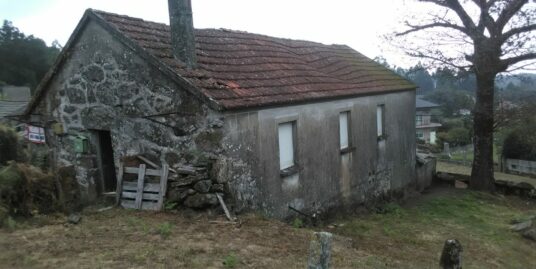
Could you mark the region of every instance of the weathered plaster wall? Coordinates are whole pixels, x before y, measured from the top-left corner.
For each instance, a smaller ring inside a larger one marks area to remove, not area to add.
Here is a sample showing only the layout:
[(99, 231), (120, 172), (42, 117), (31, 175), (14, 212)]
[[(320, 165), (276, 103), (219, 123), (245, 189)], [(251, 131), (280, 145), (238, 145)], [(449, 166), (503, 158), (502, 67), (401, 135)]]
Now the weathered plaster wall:
[[(211, 110), (202, 102), (177, 86), (176, 84), (120, 43), (96, 23), (89, 22), (72, 50), (70, 56), (50, 85), (45, 98), (39, 105), (37, 112), (44, 115), (44, 124), (49, 128), (54, 121), (61, 123), (66, 133), (62, 135), (55, 135), (47, 128), (48, 141), (56, 150), (55, 158), (58, 166), (74, 165), (76, 169), (77, 179), (82, 189), (83, 198), (87, 202), (94, 200), (102, 190), (102, 182), (98, 171), (97, 140), (93, 130), (106, 130), (111, 132), (116, 168), (122, 157), (142, 154), (160, 163), (166, 163), (172, 166), (180, 164), (193, 164), (217, 157), (222, 151), (220, 146), (222, 121), (221, 115)], [(82, 154), (74, 152), (73, 139), (77, 134), (89, 138), (90, 146), (89, 152)]]
[[(391, 195), (415, 183), (415, 93), (410, 91), (363, 97), (344, 100), (266, 109), (255, 112), (226, 114), (225, 133), (231, 134), (225, 139), (226, 144), (233, 145), (233, 155), (240, 156), (247, 155), (247, 164), (239, 165), (249, 167), (252, 175), (239, 180), (243, 189), (254, 188), (257, 196), (254, 205), (269, 215), (286, 218), (290, 213), (288, 205), (309, 212), (345, 205), (360, 203)], [(296, 157), (300, 173), (290, 177), (281, 177), (279, 168), (278, 123), (296, 119), (297, 129), (297, 150)], [(351, 111), (351, 145), (356, 148), (350, 153), (341, 155), (339, 148), (339, 113), (343, 111)], [(385, 104), (385, 132), (388, 138), (378, 142), (376, 127), (376, 106), (380, 104)]]

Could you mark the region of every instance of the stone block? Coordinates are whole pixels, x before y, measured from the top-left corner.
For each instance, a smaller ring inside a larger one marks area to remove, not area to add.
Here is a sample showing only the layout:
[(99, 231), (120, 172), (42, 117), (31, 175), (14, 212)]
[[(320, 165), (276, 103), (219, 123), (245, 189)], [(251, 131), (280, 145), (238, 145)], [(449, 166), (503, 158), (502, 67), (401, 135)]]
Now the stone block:
[(199, 192), (202, 193), (207, 193), (210, 191), (212, 184), (211, 180), (202, 180), (200, 181), (199, 181), (194, 185), (194, 189)]
[(213, 206), (218, 204), (218, 200), (216, 195), (211, 193), (206, 193), (208, 194), (197, 194), (190, 196), (185, 200), (184, 205), (191, 208), (199, 208), (197, 209)]
[(224, 185), (222, 184), (213, 184), (211, 188), (211, 192), (216, 192), (223, 193), (224, 191)]

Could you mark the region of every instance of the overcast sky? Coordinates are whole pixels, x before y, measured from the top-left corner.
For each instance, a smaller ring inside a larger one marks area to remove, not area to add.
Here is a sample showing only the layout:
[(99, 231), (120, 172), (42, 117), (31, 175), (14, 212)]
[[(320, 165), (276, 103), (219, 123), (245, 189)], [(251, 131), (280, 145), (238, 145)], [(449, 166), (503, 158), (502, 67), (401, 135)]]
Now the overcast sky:
[[(372, 58), (381, 55), (388, 59), (390, 63), (406, 66), (410, 61), (385, 46), (381, 36), (392, 31), (410, 11), (414, 12), (416, 7), (411, 1), (397, 0), (244, 0), (192, 0), (195, 28), (225, 28), (288, 38), (309, 40), (329, 44), (346, 44)], [(23, 32), (42, 38), (49, 44), (57, 39), (62, 45), (66, 42), (86, 8), (92, 8), (168, 24), (167, 0), (0, 0), (0, 20), (8, 19)]]

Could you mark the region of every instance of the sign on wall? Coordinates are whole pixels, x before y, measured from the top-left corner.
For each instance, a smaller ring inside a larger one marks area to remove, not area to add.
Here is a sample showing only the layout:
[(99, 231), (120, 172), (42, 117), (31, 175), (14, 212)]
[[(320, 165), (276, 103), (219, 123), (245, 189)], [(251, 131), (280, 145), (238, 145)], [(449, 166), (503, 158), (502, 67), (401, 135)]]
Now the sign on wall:
[(30, 142), (41, 144), (45, 143), (45, 133), (44, 128), (33, 126), (28, 125), (26, 129), (26, 136)]

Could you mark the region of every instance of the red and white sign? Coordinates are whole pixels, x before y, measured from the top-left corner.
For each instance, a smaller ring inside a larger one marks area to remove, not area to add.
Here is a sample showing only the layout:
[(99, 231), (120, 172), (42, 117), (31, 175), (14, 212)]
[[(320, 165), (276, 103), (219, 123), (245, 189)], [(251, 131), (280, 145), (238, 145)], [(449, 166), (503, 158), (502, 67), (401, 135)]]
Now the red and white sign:
[(45, 133), (44, 128), (33, 126), (28, 125), (26, 129), (26, 135), (25, 135), (28, 139), (31, 142), (39, 144), (42, 144), (46, 142), (45, 139)]

